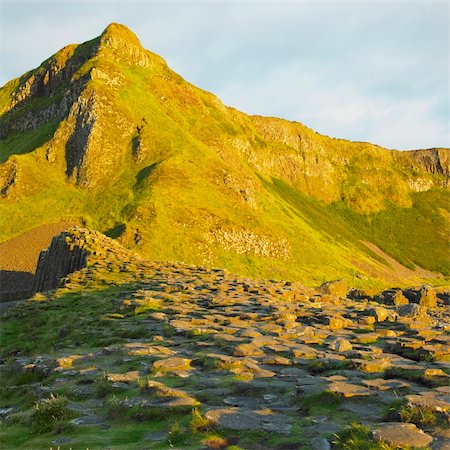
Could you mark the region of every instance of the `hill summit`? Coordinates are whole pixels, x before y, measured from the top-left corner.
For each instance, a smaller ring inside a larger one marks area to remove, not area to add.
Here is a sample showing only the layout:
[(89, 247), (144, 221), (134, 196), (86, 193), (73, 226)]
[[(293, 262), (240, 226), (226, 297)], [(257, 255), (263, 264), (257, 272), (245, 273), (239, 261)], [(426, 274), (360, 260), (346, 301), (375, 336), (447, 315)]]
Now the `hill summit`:
[(312, 285), (334, 278), (351, 278), (355, 285), (374, 286), (420, 284), (425, 279), (441, 284), (449, 274), (446, 231), (449, 226), (448, 182), (450, 171), (449, 150), (441, 148), (403, 152), (387, 150), (373, 144), (336, 139), (321, 135), (299, 123), (279, 119), (247, 115), (224, 105), (216, 96), (195, 87), (171, 70), (161, 57), (143, 48), (135, 35), (123, 25), (110, 24), (99, 37), (79, 45), (66, 46), (35, 69), (6, 84), (0, 91), (0, 242), (48, 223), (67, 221), (101, 231), (148, 259), (175, 260), (196, 264), (223, 267), (244, 275), (297, 280)]

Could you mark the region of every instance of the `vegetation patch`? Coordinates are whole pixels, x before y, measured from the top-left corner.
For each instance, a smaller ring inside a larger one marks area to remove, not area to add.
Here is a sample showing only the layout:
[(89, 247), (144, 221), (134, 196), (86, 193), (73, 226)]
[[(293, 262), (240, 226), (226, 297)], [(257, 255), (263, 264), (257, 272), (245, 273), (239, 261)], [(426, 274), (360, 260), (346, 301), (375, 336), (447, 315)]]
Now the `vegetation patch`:
[(371, 431), (369, 427), (358, 423), (352, 423), (351, 425), (335, 435), (333, 441), (334, 448), (342, 450), (395, 450), (398, 448), (386, 444), (377, 442), (373, 439)]
[(33, 413), (31, 417), (31, 422), (33, 430), (40, 433), (48, 431), (54, 428), (59, 424), (60, 425), (65, 421), (74, 416), (73, 413), (68, 408), (68, 399), (63, 396), (55, 395), (51, 394), (48, 398), (36, 402)]
[(323, 391), (323, 392), (304, 397), (300, 397), (299, 404), (301, 411), (308, 415), (320, 414), (320, 413), (325, 411), (335, 410), (338, 406), (342, 404), (343, 400), (339, 394), (327, 390)]
[(409, 423), (412, 423), (420, 427), (435, 426), (440, 425), (444, 427), (448, 425), (444, 414), (408, 404), (407, 399), (400, 399), (395, 401), (389, 405), (385, 414), (384, 419), (386, 421), (397, 421)]

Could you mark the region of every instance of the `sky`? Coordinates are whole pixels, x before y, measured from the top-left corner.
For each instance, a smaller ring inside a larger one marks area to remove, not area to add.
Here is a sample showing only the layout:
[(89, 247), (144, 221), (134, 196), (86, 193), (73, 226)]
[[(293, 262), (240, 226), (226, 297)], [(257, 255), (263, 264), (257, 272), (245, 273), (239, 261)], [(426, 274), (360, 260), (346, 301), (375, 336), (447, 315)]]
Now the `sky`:
[(247, 113), (274, 116), (303, 123), (324, 135), (374, 143), (392, 149), (410, 149), (449, 146), (449, 1), (405, 1), (362, 0), (356, 1), (258, 1), (252, 0), (230, 1), (108, 1), (104, 0), (54, 1), (0, 0), (0, 86), (39, 64), (67, 44), (83, 42), (99, 35), (110, 22), (118, 22), (126, 25), (136, 33), (144, 47), (162, 56), (172, 69), (188, 81), (215, 94), (225, 103)]

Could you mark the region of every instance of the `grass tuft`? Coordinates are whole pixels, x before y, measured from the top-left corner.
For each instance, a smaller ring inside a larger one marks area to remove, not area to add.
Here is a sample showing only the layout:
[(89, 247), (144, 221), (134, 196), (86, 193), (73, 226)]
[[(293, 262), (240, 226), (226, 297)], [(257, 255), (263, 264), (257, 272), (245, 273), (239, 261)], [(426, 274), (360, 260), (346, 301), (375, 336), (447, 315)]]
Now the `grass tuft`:
[(51, 430), (56, 426), (73, 416), (71, 411), (67, 408), (68, 400), (65, 396), (55, 395), (51, 394), (48, 398), (36, 402), (31, 420), (33, 430), (39, 433)]
[(396, 448), (383, 443), (378, 443), (373, 439), (371, 431), (369, 427), (358, 423), (352, 423), (351, 425), (335, 435), (333, 442), (333, 448), (341, 450), (393, 450)]

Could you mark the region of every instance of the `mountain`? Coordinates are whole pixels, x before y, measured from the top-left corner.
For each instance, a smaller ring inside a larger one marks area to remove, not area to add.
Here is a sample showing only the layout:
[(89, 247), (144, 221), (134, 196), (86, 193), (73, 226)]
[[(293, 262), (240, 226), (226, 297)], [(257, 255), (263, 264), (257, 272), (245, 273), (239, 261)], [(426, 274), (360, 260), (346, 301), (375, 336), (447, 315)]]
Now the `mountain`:
[(35, 69), (0, 88), (0, 242), (8, 241), (40, 226), (61, 222), (76, 223), (102, 232), (149, 260), (169, 260), (225, 268), (240, 274), (268, 278), (297, 280), (307, 284), (318, 284), (330, 278), (346, 278), (359, 287), (418, 284), (425, 280), (442, 285), (450, 274), (448, 255), (450, 151), (440, 148), (400, 152), (365, 143), (336, 139), (318, 134), (302, 124), (274, 118), (250, 116), (224, 105), (216, 96), (195, 87), (173, 72), (161, 57), (144, 49), (135, 35), (123, 25), (110, 24), (99, 37), (79, 45), (66, 46)]

